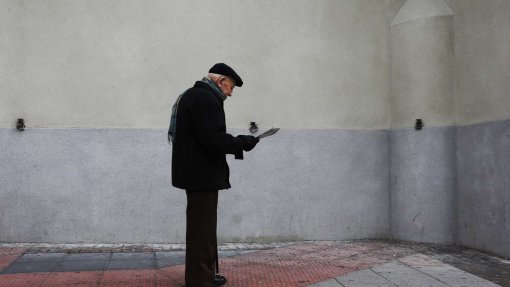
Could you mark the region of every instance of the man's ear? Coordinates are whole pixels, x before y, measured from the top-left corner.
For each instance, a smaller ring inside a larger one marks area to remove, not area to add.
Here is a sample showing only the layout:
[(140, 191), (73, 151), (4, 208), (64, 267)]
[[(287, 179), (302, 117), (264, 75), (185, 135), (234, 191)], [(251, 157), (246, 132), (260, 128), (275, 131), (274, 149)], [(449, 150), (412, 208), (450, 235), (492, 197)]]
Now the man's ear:
[(223, 77), (223, 76), (219, 78), (218, 83), (218, 84), (223, 83), (226, 79), (226, 77)]

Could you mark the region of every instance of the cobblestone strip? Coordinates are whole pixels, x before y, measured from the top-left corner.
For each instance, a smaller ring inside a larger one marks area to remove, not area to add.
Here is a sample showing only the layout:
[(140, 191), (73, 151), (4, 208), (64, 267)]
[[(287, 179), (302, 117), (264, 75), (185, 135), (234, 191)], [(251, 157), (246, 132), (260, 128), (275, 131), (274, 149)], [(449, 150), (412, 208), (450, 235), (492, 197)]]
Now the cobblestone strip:
[[(147, 244), (125, 243), (112, 244), (104, 243), (92, 244), (88, 243), (76, 244), (60, 244), (38, 243), (0, 243), (0, 249), (4, 250), (11, 249), (22, 249), (24, 253), (122, 253), (145, 252), (178, 251), (184, 251), (186, 248), (185, 244)], [(276, 242), (274, 243), (223, 243), (217, 247), (221, 251), (250, 250), (261, 250), (284, 247), (294, 244), (299, 242)]]
[[(27, 253), (117, 253), (124, 252), (128, 253), (137, 252), (181, 251), (184, 251), (186, 248), (185, 244), (180, 243), (172, 244), (165, 244), (157, 243), (147, 244), (125, 243), (118, 243), (114, 244), (108, 243), (99, 243), (95, 244), (87, 243), (78, 243), (74, 244), (64, 243), (59, 244), (41, 243), (0, 243), (0, 248), (21, 248)], [(241, 243), (223, 243), (218, 246), (219, 251), (252, 250), (260, 250), (287, 247), (291, 245), (307, 243), (312, 244), (338, 244), (338, 241), (297, 241), (293, 242), (279, 242), (265, 243), (261, 242)], [(349, 240), (344, 242), (350, 243)]]

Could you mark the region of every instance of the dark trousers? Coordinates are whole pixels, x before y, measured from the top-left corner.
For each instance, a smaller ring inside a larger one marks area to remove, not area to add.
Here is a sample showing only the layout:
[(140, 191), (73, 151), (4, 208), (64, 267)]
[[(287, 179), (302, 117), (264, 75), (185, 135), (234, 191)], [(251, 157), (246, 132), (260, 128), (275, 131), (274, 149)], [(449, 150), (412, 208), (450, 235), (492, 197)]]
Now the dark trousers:
[(186, 254), (185, 281), (187, 287), (205, 287), (214, 286), (212, 283), (216, 273), (217, 239), (216, 235), (217, 223), (217, 214), (218, 194), (218, 190), (186, 190), (187, 197), (186, 222)]

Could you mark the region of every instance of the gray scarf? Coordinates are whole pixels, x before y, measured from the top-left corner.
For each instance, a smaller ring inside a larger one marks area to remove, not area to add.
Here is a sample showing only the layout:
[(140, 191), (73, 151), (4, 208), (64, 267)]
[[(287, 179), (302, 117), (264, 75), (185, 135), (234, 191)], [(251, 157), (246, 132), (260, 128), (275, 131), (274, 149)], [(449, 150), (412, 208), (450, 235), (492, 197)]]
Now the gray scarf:
[[(179, 102), (182, 96), (187, 90), (185, 92), (180, 95), (179, 96), (176, 101), (172, 107), (172, 111), (168, 133), (168, 139), (169, 143), (175, 143), (176, 133), (176, 122)], [(212, 88), (216, 96), (222, 101), (226, 100), (227, 97), (215, 83), (211, 80), (205, 77), (201, 81), (205, 83)]]
[(225, 101), (227, 98), (227, 97), (216, 84), (211, 80), (205, 77), (201, 81), (209, 85), (214, 91), (216, 95), (221, 101)]

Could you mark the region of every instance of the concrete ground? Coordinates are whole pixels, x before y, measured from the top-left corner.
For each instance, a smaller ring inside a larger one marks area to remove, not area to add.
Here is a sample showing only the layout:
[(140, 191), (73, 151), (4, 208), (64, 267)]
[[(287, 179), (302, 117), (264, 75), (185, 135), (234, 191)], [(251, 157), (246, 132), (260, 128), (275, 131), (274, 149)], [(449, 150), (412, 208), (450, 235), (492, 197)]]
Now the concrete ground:
[[(464, 248), (390, 241), (358, 240), (354, 241), (316, 241), (263, 244), (222, 244), (220, 248), (220, 273), (228, 278), (227, 286), (343, 286), (347, 287), (380, 286), (510, 286), (510, 261), (477, 251)], [(53, 244), (0, 244), (0, 287), (67, 286), (184, 286), (184, 246), (177, 244), (172, 245), (152, 244), (145, 245), (123, 244)]]

